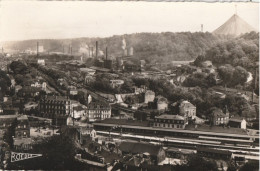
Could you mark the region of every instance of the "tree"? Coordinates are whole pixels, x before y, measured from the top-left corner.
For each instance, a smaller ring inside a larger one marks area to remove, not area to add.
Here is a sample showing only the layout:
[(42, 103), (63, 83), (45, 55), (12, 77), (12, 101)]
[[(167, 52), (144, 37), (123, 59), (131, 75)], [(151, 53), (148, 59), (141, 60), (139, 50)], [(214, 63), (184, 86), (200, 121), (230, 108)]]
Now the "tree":
[(240, 85), (243, 85), (247, 80), (247, 78), (249, 74), (248, 75), (247, 69), (246, 71), (243, 67), (237, 66), (237, 68), (236, 66), (233, 74), (232, 83), (234, 85), (242, 84)]
[(11, 70), (16, 74), (23, 74), (21, 75), (28, 73), (29, 71), (28, 72), (28, 67), (23, 63), (20, 61), (13, 61), (10, 65)]
[(0, 91), (1, 91), (5, 94), (8, 88), (11, 84), (11, 80), (10, 79), (6, 73), (5, 71), (0, 70)]
[(233, 77), (234, 69), (230, 64), (225, 64), (227, 65), (224, 65), (218, 68), (218, 71), (219, 75), (223, 81), (224, 82), (225, 86), (229, 84), (231, 81)]
[(19, 74), (15, 75), (14, 77), (17, 84), (22, 84), (24, 80), (24, 79), (23, 75)]
[(241, 171), (259, 171), (259, 163), (257, 162), (250, 162), (250, 161), (246, 163), (238, 170)]
[(196, 155), (193, 155), (188, 158), (188, 162), (187, 164), (189, 169), (195, 171), (217, 171), (218, 169), (216, 162), (215, 162), (212, 160), (207, 161), (204, 159)]

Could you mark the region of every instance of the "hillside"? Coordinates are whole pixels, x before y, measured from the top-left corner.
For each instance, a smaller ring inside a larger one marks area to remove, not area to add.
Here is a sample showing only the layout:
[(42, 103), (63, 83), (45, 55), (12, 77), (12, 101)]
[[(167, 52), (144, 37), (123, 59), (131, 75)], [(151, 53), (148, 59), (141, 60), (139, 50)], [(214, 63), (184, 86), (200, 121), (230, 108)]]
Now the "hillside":
[(241, 66), (248, 69), (249, 70), (251, 70), (259, 60), (259, 33), (254, 32), (250, 32), (240, 36), (240, 37), (231, 40), (223, 41), (225, 42), (218, 43), (213, 47), (206, 51), (205, 55), (200, 56), (196, 59), (195, 64), (199, 64), (200, 62), (208, 60), (212, 61), (214, 65), (219, 66), (227, 64), (229, 64), (233, 66)]
[(134, 51), (134, 55), (136, 58), (145, 59), (151, 62), (166, 62), (174, 60), (192, 60), (196, 58), (199, 54), (204, 54), (206, 50), (210, 48), (217, 43), (228, 38), (226, 36), (214, 35), (208, 32), (204, 33), (199, 32), (195, 33), (186, 32), (176, 33), (166, 32), (164, 33), (140, 33), (124, 35), (119, 35), (106, 38), (86, 38), (64, 39), (53, 39), (31, 40), (7, 42), (2, 43), (5, 49), (14, 49), (22, 51), (30, 49), (32, 50), (36, 50), (36, 42), (38, 41), (41, 46), (43, 46), (46, 52), (63, 52), (63, 47), (65, 53), (69, 53), (69, 46), (72, 44), (73, 54), (89, 54), (88, 50), (92, 47), (94, 48), (94, 54), (95, 52), (95, 41), (98, 41), (100, 53), (99, 51), (100, 55), (104, 54), (106, 45), (108, 48), (109, 57), (113, 57), (122, 56), (123, 52), (123, 48), (128, 49), (133, 46)]

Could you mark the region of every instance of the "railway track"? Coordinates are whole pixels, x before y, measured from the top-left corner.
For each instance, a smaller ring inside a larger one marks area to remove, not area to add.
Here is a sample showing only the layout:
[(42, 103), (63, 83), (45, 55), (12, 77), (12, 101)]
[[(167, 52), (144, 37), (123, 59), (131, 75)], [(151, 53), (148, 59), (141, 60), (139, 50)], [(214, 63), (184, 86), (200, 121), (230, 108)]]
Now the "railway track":
[(196, 150), (197, 147), (201, 147), (212, 148), (220, 150), (227, 150), (233, 153), (238, 154), (244, 155), (259, 156), (259, 148), (257, 147), (254, 148), (249, 145), (246, 146), (242, 145), (229, 145), (223, 144), (219, 141), (215, 140), (203, 140), (195, 139), (171, 138), (167, 137), (161, 138), (163, 137), (148, 136), (125, 134), (115, 132), (101, 131), (97, 131), (98, 136), (99, 135), (118, 138), (122, 140), (122, 141), (130, 139), (131, 140), (142, 141), (155, 144), (160, 144), (166, 147), (170, 147), (181, 148)]

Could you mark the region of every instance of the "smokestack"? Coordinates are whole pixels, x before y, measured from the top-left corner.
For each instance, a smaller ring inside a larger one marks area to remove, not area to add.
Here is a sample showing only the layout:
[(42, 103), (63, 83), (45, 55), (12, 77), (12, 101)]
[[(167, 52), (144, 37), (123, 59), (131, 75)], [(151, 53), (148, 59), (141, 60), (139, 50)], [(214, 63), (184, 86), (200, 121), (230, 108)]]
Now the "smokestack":
[(72, 47), (71, 45), (70, 53), (72, 56)]
[(63, 55), (64, 53), (64, 44), (63, 46)]
[(91, 51), (91, 47), (89, 45), (88, 53), (88, 57), (90, 57)]
[(96, 60), (98, 57), (98, 41), (96, 41)]
[(2, 53), (4, 56), (4, 48), (2, 46)]
[(37, 50), (36, 48), (37, 53), (37, 57), (38, 57), (38, 53), (39, 49), (38, 50), (39, 44), (39, 42), (37, 42)]
[(108, 50), (106, 46), (106, 61), (108, 56)]
[(201, 24), (201, 32), (203, 32), (203, 24)]
[(255, 69), (255, 73), (254, 84), (254, 89), (258, 88), (257, 87), (257, 80), (258, 76), (257, 75), (257, 71), (258, 67), (256, 65)]

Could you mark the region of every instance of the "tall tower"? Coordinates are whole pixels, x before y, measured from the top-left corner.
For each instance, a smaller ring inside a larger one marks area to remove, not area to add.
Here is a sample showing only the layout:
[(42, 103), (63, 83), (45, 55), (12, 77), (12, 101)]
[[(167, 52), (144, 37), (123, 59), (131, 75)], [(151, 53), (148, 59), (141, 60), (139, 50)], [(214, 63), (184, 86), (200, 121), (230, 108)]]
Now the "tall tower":
[(201, 32), (203, 32), (203, 24), (201, 24)]
[(98, 41), (96, 41), (96, 60), (98, 57)]
[(39, 49), (39, 42), (37, 42), (37, 46), (36, 49), (37, 53), (37, 57), (38, 57)]
[(106, 59), (107, 61), (108, 53), (108, 48), (106, 46)]

